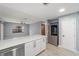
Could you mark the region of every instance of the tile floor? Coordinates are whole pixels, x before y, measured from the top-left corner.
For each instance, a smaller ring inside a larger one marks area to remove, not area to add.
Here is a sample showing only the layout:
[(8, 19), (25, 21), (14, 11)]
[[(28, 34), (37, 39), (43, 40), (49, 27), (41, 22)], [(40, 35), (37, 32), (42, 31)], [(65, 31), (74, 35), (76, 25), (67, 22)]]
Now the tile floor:
[(45, 51), (41, 52), (38, 56), (79, 56), (79, 54), (74, 52), (70, 51), (69, 50), (58, 47), (55, 46), (50, 44), (47, 44), (47, 47)]

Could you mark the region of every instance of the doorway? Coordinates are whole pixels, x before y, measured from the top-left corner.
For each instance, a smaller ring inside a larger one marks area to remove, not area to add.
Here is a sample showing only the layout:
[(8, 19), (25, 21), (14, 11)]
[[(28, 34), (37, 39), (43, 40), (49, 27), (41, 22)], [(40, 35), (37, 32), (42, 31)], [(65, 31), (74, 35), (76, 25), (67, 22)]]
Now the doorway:
[(45, 35), (45, 24), (41, 24), (41, 35)]

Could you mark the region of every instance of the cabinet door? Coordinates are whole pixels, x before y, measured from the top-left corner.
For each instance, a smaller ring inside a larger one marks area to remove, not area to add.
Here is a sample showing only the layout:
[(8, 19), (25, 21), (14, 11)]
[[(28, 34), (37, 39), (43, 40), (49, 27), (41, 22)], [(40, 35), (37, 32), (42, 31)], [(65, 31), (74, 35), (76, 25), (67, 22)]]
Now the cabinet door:
[(25, 55), (28, 56), (34, 56), (38, 54), (46, 48), (46, 39), (41, 38), (41, 39), (30, 42), (25, 44)]
[(40, 45), (40, 52), (46, 49), (46, 38), (43, 38), (41, 39), (42, 41)]
[(36, 41), (32, 41), (30, 45), (30, 54), (31, 56), (35, 56), (36, 54)]
[(26, 43), (25, 46), (25, 56), (34, 56), (35, 54), (35, 42), (33, 40), (32, 42)]
[(46, 37), (44, 38), (43, 39), (42, 46), (42, 50), (45, 50), (46, 49), (46, 45), (47, 39)]
[(40, 40), (36, 40), (36, 54), (39, 54), (41, 51), (43, 39), (38, 39)]
[(38, 54), (43, 51), (46, 47), (46, 39), (42, 38), (36, 41), (36, 53)]
[(26, 43), (25, 46), (25, 56), (30, 56), (30, 52), (31, 54), (30, 50), (31, 48), (30, 47), (31, 41), (30, 43)]

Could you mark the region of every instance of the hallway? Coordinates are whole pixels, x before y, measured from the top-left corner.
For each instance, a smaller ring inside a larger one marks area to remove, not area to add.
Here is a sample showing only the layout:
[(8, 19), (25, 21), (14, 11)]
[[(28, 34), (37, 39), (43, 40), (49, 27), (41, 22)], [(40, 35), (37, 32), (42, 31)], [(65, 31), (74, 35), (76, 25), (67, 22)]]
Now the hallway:
[(53, 45), (49, 44), (47, 44), (47, 47), (45, 51), (41, 52), (38, 56), (79, 56), (79, 54), (65, 49), (57, 47)]

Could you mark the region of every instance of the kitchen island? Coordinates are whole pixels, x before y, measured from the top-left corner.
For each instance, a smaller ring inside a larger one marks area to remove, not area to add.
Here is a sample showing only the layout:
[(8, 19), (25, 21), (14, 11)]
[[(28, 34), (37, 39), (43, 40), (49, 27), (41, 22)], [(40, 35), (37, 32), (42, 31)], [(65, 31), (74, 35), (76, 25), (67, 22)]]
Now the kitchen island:
[(14, 38), (5, 40), (1, 40), (0, 43), (0, 55), (3, 56), (25, 56), (23, 55), (28, 56), (34, 56), (38, 54), (44, 50), (46, 49), (46, 45), (47, 37), (42, 35), (30, 35), (32, 36), (27, 36)]

